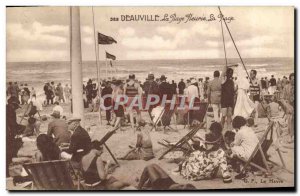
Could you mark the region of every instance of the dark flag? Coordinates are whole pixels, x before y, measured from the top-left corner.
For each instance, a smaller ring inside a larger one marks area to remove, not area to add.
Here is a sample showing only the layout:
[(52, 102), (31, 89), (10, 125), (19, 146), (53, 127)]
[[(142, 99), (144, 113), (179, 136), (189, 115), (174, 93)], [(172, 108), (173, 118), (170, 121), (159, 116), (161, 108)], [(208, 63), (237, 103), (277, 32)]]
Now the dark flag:
[(108, 45), (109, 44), (117, 43), (117, 41), (113, 38), (109, 36), (107, 36), (98, 32), (98, 44)]
[(107, 51), (106, 53), (106, 58), (109, 59), (116, 60), (116, 56), (113, 55), (108, 53)]

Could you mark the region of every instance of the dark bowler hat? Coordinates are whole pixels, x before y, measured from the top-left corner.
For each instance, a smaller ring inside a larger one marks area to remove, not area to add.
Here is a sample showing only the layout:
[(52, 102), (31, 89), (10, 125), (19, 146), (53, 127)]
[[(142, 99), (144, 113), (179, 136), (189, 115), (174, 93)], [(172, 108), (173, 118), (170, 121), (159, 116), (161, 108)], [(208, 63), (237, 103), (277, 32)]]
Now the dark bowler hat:
[(148, 79), (154, 79), (154, 74), (150, 73), (149, 72), (147, 80)]
[(166, 75), (161, 75), (160, 80), (166, 80), (168, 78), (164, 76)]
[(116, 85), (118, 86), (122, 84), (122, 81), (120, 80), (116, 80), (115, 82), (115, 86)]
[(135, 79), (135, 74), (130, 74), (129, 77), (129, 79)]
[(56, 111), (52, 111), (54, 112), (50, 115), (53, 116), (55, 118), (60, 118), (60, 112), (55, 110)]

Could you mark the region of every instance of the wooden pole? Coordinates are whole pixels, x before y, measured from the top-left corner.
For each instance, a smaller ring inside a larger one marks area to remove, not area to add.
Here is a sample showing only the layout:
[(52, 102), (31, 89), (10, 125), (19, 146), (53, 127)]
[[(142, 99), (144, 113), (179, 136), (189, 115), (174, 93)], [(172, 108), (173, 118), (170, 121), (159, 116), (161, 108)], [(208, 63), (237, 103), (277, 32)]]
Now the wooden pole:
[(70, 20), (71, 32), (71, 43), (70, 41), (71, 47), (70, 45), (71, 54), (70, 59), (71, 57), (71, 73), (72, 95), (72, 100), (73, 116), (80, 117), (81, 119), (81, 125), (84, 126), (84, 115), (83, 96), (83, 92), (82, 71), (82, 63), (81, 42), (80, 21), (80, 8), (78, 7), (71, 7), (71, 16)]
[(108, 73), (107, 62), (107, 58), (105, 58), (106, 72), (106, 80), (108, 80)]

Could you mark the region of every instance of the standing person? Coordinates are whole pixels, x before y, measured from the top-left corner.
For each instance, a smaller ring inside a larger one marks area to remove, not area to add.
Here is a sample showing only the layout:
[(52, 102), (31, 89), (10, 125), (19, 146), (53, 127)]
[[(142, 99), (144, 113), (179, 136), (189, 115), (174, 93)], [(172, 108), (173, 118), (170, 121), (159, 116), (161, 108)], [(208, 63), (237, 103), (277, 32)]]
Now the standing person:
[(63, 90), (64, 92), (66, 104), (67, 103), (71, 102), (70, 101), (70, 95), (71, 95), (69, 86), (67, 85), (69, 84), (66, 84)]
[(275, 80), (274, 75), (271, 75), (271, 78), (269, 84), (270, 82), (270, 88), (269, 86), (270, 90), (269, 91), (272, 96), (276, 90), (277, 87), (276, 82), (276, 78)]
[(121, 80), (117, 80), (113, 83), (114, 85), (114, 86), (112, 94), (113, 99), (112, 100), (113, 104), (113, 108), (116, 118), (114, 124), (114, 128), (118, 128), (120, 125), (120, 130), (121, 128), (121, 120), (124, 116), (124, 105), (123, 101), (124, 97), (123, 98), (124, 92), (124, 91), (122, 87), (122, 82)]
[(283, 98), (285, 101), (285, 102), (289, 109), (285, 111), (287, 117), (288, 123), (288, 127), (289, 133), (291, 137), (289, 141), (290, 142), (292, 142), (294, 139), (294, 110), (295, 104), (294, 106), (295, 94), (294, 76), (294, 73), (291, 73), (289, 76), (290, 83), (285, 86), (283, 90)]
[(196, 85), (197, 81), (194, 79), (191, 80), (191, 85), (187, 87), (186, 94), (189, 107), (189, 124), (193, 124), (192, 123), (194, 119), (194, 106), (200, 102), (199, 97), (199, 93), (198, 89)]
[[(127, 99), (126, 108), (129, 114), (130, 118), (131, 128), (133, 128), (135, 127), (134, 120), (133, 111), (134, 109), (137, 113), (137, 121), (138, 123), (141, 119), (140, 105), (140, 101), (142, 96), (142, 90), (140, 86), (135, 80), (135, 76), (134, 74), (130, 74), (129, 77), (129, 81), (125, 84), (124, 89), (124, 93), (127, 97)], [(139, 106), (134, 106), (132, 105), (136, 105), (137, 101), (139, 104)]]
[(53, 119), (48, 125), (48, 129), (47, 134), (48, 135), (53, 138), (56, 145), (59, 146), (63, 143), (70, 143), (71, 134), (68, 130), (68, 126), (67, 122), (63, 119), (60, 118), (60, 113), (59, 111), (55, 111), (50, 115), (54, 118)]
[[(153, 80), (155, 79), (154, 74), (150, 73), (149, 72), (147, 79), (143, 85), (143, 89), (145, 93), (146, 101), (148, 100), (148, 96), (151, 96), (151, 99), (148, 101), (154, 101), (153, 95), (154, 96), (158, 96), (159, 94), (159, 86), (157, 82)], [(155, 107), (154, 105), (150, 105), (148, 112), (151, 118), (152, 118), (151, 113), (154, 107)]]
[(203, 78), (199, 78), (198, 84), (199, 88), (200, 99), (203, 100), (204, 98), (204, 89)]
[[(251, 70), (250, 73), (251, 80), (250, 85), (250, 99), (254, 102), (255, 112), (255, 125), (253, 126), (257, 127), (258, 117), (258, 106), (260, 102), (261, 92), (261, 87), (259, 82), (257, 78), (256, 79), (257, 73), (257, 71), (255, 70)], [(244, 115), (243, 117), (245, 117)]]
[(46, 97), (45, 105), (49, 105), (51, 97), (50, 94), (50, 88), (49, 83), (46, 82), (44, 85), (43, 89)]
[(105, 109), (106, 115), (107, 125), (110, 125), (111, 117), (111, 111), (112, 101), (111, 97), (113, 90), (111, 87), (110, 81), (108, 81), (105, 83), (105, 87), (104, 87), (101, 92), (101, 96), (104, 100), (104, 106), (106, 107)]
[(60, 82), (58, 85), (58, 101), (61, 102), (61, 100), (64, 104), (65, 103), (64, 94), (64, 90)]
[(262, 95), (267, 95), (268, 94), (267, 91), (267, 83), (262, 76), (260, 83), (261, 88), (262, 92)]
[(13, 97), (17, 97), (15, 98), (19, 99), (19, 87), (11, 82), (10, 81), (7, 89), (7, 95)]
[(182, 80), (178, 83), (179, 95), (183, 95), (184, 94), (184, 90), (186, 86), (183, 79), (180, 79)]
[(31, 90), (31, 94), (32, 98), (34, 96), (36, 96), (36, 91), (33, 86)]
[(204, 91), (204, 96), (203, 96), (205, 100), (207, 97), (207, 92), (209, 81), (210, 78), (208, 77), (206, 77), (205, 80), (203, 87)]
[[(239, 73), (239, 77), (238, 77), (236, 82), (238, 91), (237, 92), (237, 96), (236, 103), (234, 109), (234, 116), (242, 116), (247, 119), (248, 118), (249, 118), (256, 106), (257, 109), (257, 106), (251, 100), (248, 96), (247, 93), (251, 85), (250, 86), (249, 81), (246, 77), (245, 70), (244, 72), (243, 68), (239, 65), (237, 69), (237, 73)], [(252, 81), (255, 85), (255, 81), (257, 84), (258, 82), (255, 77), (252, 76), (255, 74), (251, 73), (255, 71), (256, 70), (251, 70), (250, 76), (253, 80)], [(252, 89), (254, 89), (256, 87), (252, 85)], [(256, 95), (255, 93), (254, 98)]]
[(86, 86), (86, 92), (87, 102), (90, 104), (92, 102), (93, 88), (92, 80), (90, 79), (89, 79)]
[(177, 94), (177, 85), (174, 81), (173, 79), (171, 84), (173, 93), (173, 94)]
[(234, 83), (232, 79), (233, 73), (233, 69), (229, 67), (225, 66), (224, 65), (224, 69), (222, 72), (222, 76), (221, 95), (221, 110), (222, 114), (221, 123), (223, 128), (224, 128), (225, 120), (227, 120), (227, 128), (228, 130), (231, 126), (232, 118), (234, 103), (234, 98), (235, 94)]
[(29, 99), (30, 99), (30, 91), (27, 84), (24, 84), (23, 93), (23, 99), (22, 100), (23, 104), (27, 104)]
[[(173, 98), (172, 89), (170, 84), (165, 80), (168, 78), (164, 76), (166, 75), (161, 75), (160, 79), (161, 83), (160, 82), (159, 89), (160, 99), (161, 101), (165, 100), (165, 102), (164, 104), (163, 101), (161, 105), (164, 107), (164, 111), (169, 111), (171, 107), (171, 101)], [(170, 125), (171, 119), (172, 118), (163, 118), (162, 117), (161, 122), (165, 127)]]
[(210, 83), (209, 81), (208, 88), (208, 92), (207, 90), (208, 98), (208, 103), (212, 105), (213, 110), (214, 114), (214, 121), (216, 122), (220, 122), (219, 115), (221, 107), (220, 103), (221, 99), (221, 88), (222, 82), (220, 78), (220, 73), (219, 71), (215, 71), (214, 74), (214, 78)]

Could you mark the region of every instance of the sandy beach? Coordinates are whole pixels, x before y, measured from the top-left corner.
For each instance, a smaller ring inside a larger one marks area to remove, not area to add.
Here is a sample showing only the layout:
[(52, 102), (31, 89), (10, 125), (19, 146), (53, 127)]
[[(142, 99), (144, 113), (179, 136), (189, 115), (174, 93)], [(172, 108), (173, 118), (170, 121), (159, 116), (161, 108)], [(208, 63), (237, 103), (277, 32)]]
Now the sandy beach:
[[(188, 133), (188, 128), (186, 128), (182, 125), (177, 125), (177, 132), (171, 131), (165, 133), (164, 131), (153, 131), (150, 133), (152, 140), (155, 158), (149, 161), (137, 160), (130, 161), (120, 160), (120, 167), (116, 168), (112, 175), (118, 179), (128, 182), (134, 186), (136, 186), (139, 178), (145, 166), (154, 163), (159, 164), (171, 177), (175, 181), (179, 183), (191, 183), (196, 186), (197, 189), (224, 189), (272, 187), (290, 187), (294, 186), (294, 174), (290, 174), (283, 170), (279, 170), (273, 173), (285, 181), (282, 181), (272, 176), (268, 178), (253, 175), (251, 172), (246, 180), (239, 180), (233, 179), (233, 182), (228, 184), (223, 183), (222, 178), (217, 178), (210, 180), (192, 181), (188, 181), (178, 174), (172, 172), (177, 166), (167, 154), (164, 159), (158, 161), (158, 157), (167, 149), (156, 142), (166, 138), (168, 141), (175, 142)], [(129, 125), (122, 131), (118, 130), (106, 143), (116, 157), (121, 157), (129, 150), (128, 145), (135, 145), (136, 139), (136, 135)], [(93, 140), (102, 138), (108, 130), (112, 130), (111, 126), (106, 125), (105, 115), (102, 111), (102, 125), (100, 125), (98, 113), (85, 112), (85, 127), (92, 139)], [(286, 165), (289, 170), (294, 171), (294, 148), (282, 148), (282, 155)], [(34, 141), (30, 142), (24, 142), (23, 147), (19, 150), (19, 155), (25, 155), (29, 157), (34, 154), (37, 149)], [(52, 111), (53, 106), (46, 106), (40, 115), (47, 115), (48, 117), (47, 121), (41, 121), (41, 132), (43, 133), (47, 132), (47, 127), (51, 119), (49, 115)], [(268, 122), (266, 118), (261, 118), (255, 130), (259, 137), (266, 128)], [(271, 157), (270, 159), (277, 163), (281, 163), (279, 157), (275, 150), (274, 146), (271, 146), (268, 153)], [(12, 190), (16, 190), (21, 188), (12, 184), (11, 179), (7, 179), (7, 189)], [(70, 104), (61, 104), (67, 117), (70, 117)], [(19, 123), (26, 106), (16, 111)], [(113, 161), (108, 152), (104, 149), (103, 158)], [(143, 112), (142, 117), (148, 122), (150, 122), (148, 114), (149, 113)], [(209, 126), (212, 120), (212, 116), (208, 113), (207, 121)], [(196, 134), (204, 134), (206, 130), (202, 129)], [(145, 129), (151, 130), (151, 125), (146, 125)], [(176, 128), (175, 123), (171, 122), (172, 127)], [(26, 120), (23, 120), (22, 124), (26, 124)], [(232, 173), (233, 178), (237, 173)], [(281, 138), (283, 141), (287, 138)]]

